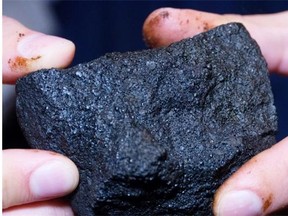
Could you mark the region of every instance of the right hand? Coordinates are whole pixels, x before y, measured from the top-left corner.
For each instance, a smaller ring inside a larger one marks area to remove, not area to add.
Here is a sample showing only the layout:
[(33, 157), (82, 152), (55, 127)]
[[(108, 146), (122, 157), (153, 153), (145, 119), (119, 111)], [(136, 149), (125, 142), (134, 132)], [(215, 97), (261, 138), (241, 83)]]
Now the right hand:
[[(269, 70), (275, 72), (288, 76), (288, 11), (276, 14), (243, 16), (237, 15), (222, 15), (209, 13), (188, 9), (183, 9), (163, 8), (155, 11), (149, 15), (144, 24), (143, 30), (146, 42), (153, 47), (166, 46), (173, 42), (178, 41), (184, 38), (191, 37), (201, 32), (225, 23), (232, 22), (240, 22), (247, 28), (251, 35), (258, 43), (264, 56), (268, 63)], [(215, 196), (214, 205), (214, 213), (217, 215), (265, 215), (280, 209), (288, 205), (288, 137), (273, 146), (257, 155), (247, 162), (226, 181), (218, 190)]]

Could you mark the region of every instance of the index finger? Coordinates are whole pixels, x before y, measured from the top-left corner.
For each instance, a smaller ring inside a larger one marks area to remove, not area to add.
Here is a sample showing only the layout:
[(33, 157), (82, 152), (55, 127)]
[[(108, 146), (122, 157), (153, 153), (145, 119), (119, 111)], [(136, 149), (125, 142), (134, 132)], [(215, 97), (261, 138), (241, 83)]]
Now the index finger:
[(157, 47), (166, 46), (172, 43), (188, 37), (191, 37), (202, 32), (223, 24), (231, 22), (240, 22), (247, 28), (251, 35), (258, 43), (264, 56), (268, 63), (269, 70), (288, 75), (288, 30), (287, 25), (288, 15), (288, 11), (274, 14), (264, 15), (253, 15), (245, 16), (226, 14), (227, 15), (222, 15), (187, 9), (161, 8), (151, 13), (145, 21), (143, 28), (143, 34), (147, 44), (153, 47)]

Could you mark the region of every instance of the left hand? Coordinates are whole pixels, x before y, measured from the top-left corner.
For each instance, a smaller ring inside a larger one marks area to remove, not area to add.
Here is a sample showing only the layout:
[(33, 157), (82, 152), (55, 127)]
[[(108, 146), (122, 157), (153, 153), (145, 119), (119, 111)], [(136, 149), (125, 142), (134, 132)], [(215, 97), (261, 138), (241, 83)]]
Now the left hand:
[[(8, 149), (2, 151), (3, 160), (2, 189), (2, 212), (4, 216), (18, 216), (39, 215), (43, 216), (58, 215), (74, 215), (69, 203), (59, 199), (72, 192), (77, 187), (79, 180), (79, 174), (76, 166), (71, 160), (64, 156), (54, 152), (42, 150), (30, 149)], [(75, 46), (72, 42), (65, 39), (40, 33), (27, 28), (17, 21), (11, 18), (3, 17), (3, 45), (2, 66), (3, 82), (6, 84), (14, 84), (17, 79), (33, 71), (44, 68), (59, 67), (67, 67), (73, 58), (75, 50)]]
[[(287, 26), (288, 12), (266, 15), (251, 15), (247, 16), (233, 15), (221, 15), (185, 9), (162, 8), (151, 13), (144, 23), (143, 30), (144, 37), (147, 43), (152, 47), (156, 47), (165, 46), (184, 38), (191, 37), (201, 32), (225, 23), (232, 22), (240, 22), (247, 28), (251, 35), (258, 43), (264, 56), (268, 63), (269, 70), (288, 76), (288, 30)], [(237, 171), (220, 187), (215, 196), (213, 210), (215, 215), (243, 216), (246, 215), (265, 215), (280, 209), (288, 205), (288, 137), (273, 146), (252, 158)]]

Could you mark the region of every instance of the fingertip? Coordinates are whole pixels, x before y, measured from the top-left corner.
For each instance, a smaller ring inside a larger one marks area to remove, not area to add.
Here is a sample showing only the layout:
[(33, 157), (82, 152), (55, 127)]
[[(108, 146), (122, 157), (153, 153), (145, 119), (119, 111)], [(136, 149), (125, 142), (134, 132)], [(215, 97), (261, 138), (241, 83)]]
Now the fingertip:
[(25, 35), (22, 40), (17, 43), (16, 51), (7, 57), (3, 59), (3, 77), (4, 83), (8, 83), (13, 84), (19, 78), (31, 72), (36, 71), (41, 69), (56, 68), (65, 68), (70, 64), (73, 59), (75, 51), (75, 47), (74, 43), (68, 40), (59, 37), (41, 34), (39, 33), (30, 33), (29, 35)]
[(78, 181), (77, 170), (75, 166), (69, 159), (63, 158), (56, 159), (50, 160), (42, 164), (34, 170), (31, 174), (29, 180), (29, 185), (30, 191), (35, 199), (40, 199), (38, 200), (47, 199), (53, 197), (63, 196), (70, 193), (77, 187)]
[(43, 68), (48, 68), (52, 67), (61, 68), (68, 66), (71, 62), (74, 56), (75, 50), (75, 46), (73, 42), (69, 40), (62, 38), (54, 36), (42, 34), (40, 33), (34, 32), (29, 35), (25, 36), (17, 45), (17, 50), (21, 57), (27, 59), (27, 68), (20, 68), (24, 65), (15, 65), (20, 67), (18, 68), (10, 68), (15, 71), (21, 69), (25, 70), (28, 69), (33, 70), (37, 70)]
[(247, 215), (256, 215), (269, 214), (275, 211), (283, 208), (288, 205), (288, 183), (287, 176), (288, 160), (287, 156), (288, 150), (288, 139), (287, 137), (270, 148), (262, 152), (251, 159), (245, 164), (228, 179), (224, 183), (215, 193), (213, 205), (213, 211), (215, 215), (232, 215), (231, 212), (235, 215), (243, 215), (243, 211)]
[(210, 30), (211, 28), (215, 27), (214, 21), (221, 17), (218, 15), (199, 11), (190, 9), (161, 8), (152, 12), (147, 18), (144, 23), (143, 28), (143, 34), (144, 40), (148, 46), (153, 47), (159, 47), (166, 46), (172, 43), (180, 40), (186, 38), (191, 37), (204, 31)]
[(156, 47), (163, 46), (164, 43), (165, 45), (165, 39), (163, 42), (162, 32), (164, 31), (165, 33), (165, 28), (167, 28), (167, 24), (166, 21), (168, 21), (169, 17), (169, 11), (171, 11), (171, 8), (161, 8), (152, 12), (146, 19), (143, 25), (143, 30), (142, 28), (144, 40), (147, 46), (152, 47)]
[(223, 195), (220, 200), (216, 210), (214, 211), (214, 215), (219, 216), (231, 216), (229, 215), (237, 216), (248, 215), (246, 216), (262, 215), (262, 205), (262, 199), (256, 194), (251, 191), (247, 190), (242, 190), (238, 191), (230, 191), (230, 192)]
[(3, 82), (9, 84), (14, 84), (17, 79), (33, 71), (45, 68), (63, 68), (68, 66), (73, 59), (75, 52), (75, 45), (70, 41), (66, 39), (54, 36), (47, 35), (30, 30), (17, 21), (11, 18), (5, 17), (3, 19), (3, 51), (2, 62)]
[(183, 22), (179, 16), (181, 10), (172, 8), (161, 8), (152, 12), (147, 18), (144, 23), (143, 28), (143, 35), (145, 43), (150, 47), (159, 47), (166, 46), (171, 43), (180, 40), (182, 36), (184, 27), (182, 25), (188, 25), (189, 21)]
[(12, 150), (4, 150), (3, 153), (3, 208), (5, 209), (13, 206), (60, 197), (68, 194), (74, 190), (77, 186), (79, 181), (79, 174), (76, 165), (68, 158), (54, 152), (39, 150), (28, 150), (14, 149)]

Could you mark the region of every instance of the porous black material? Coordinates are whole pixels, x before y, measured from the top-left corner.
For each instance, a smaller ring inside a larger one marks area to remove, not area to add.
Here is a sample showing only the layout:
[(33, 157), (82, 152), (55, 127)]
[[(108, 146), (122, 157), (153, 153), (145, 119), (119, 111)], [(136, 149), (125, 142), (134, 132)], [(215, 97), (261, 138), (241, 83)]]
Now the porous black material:
[(73, 208), (77, 214), (82, 216), (103, 215), (185, 215), (212, 215), (211, 206), (213, 194), (217, 188), (231, 173), (252, 156), (273, 144), (277, 125), (275, 109), (266, 64), (256, 43), (241, 24), (234, 23), (221, 26), (207, 32), (171, 45), (165, 48), (123, 53), (111, 53), (91, 62), (63, 70), (42, 70), (20, 79), (17, 84), (17, 109), (19, 122), (28, 141), (32, 147), (53, 150), (66, 155), (74, 161), (80, 170), (80, 186), (71, 198)]

